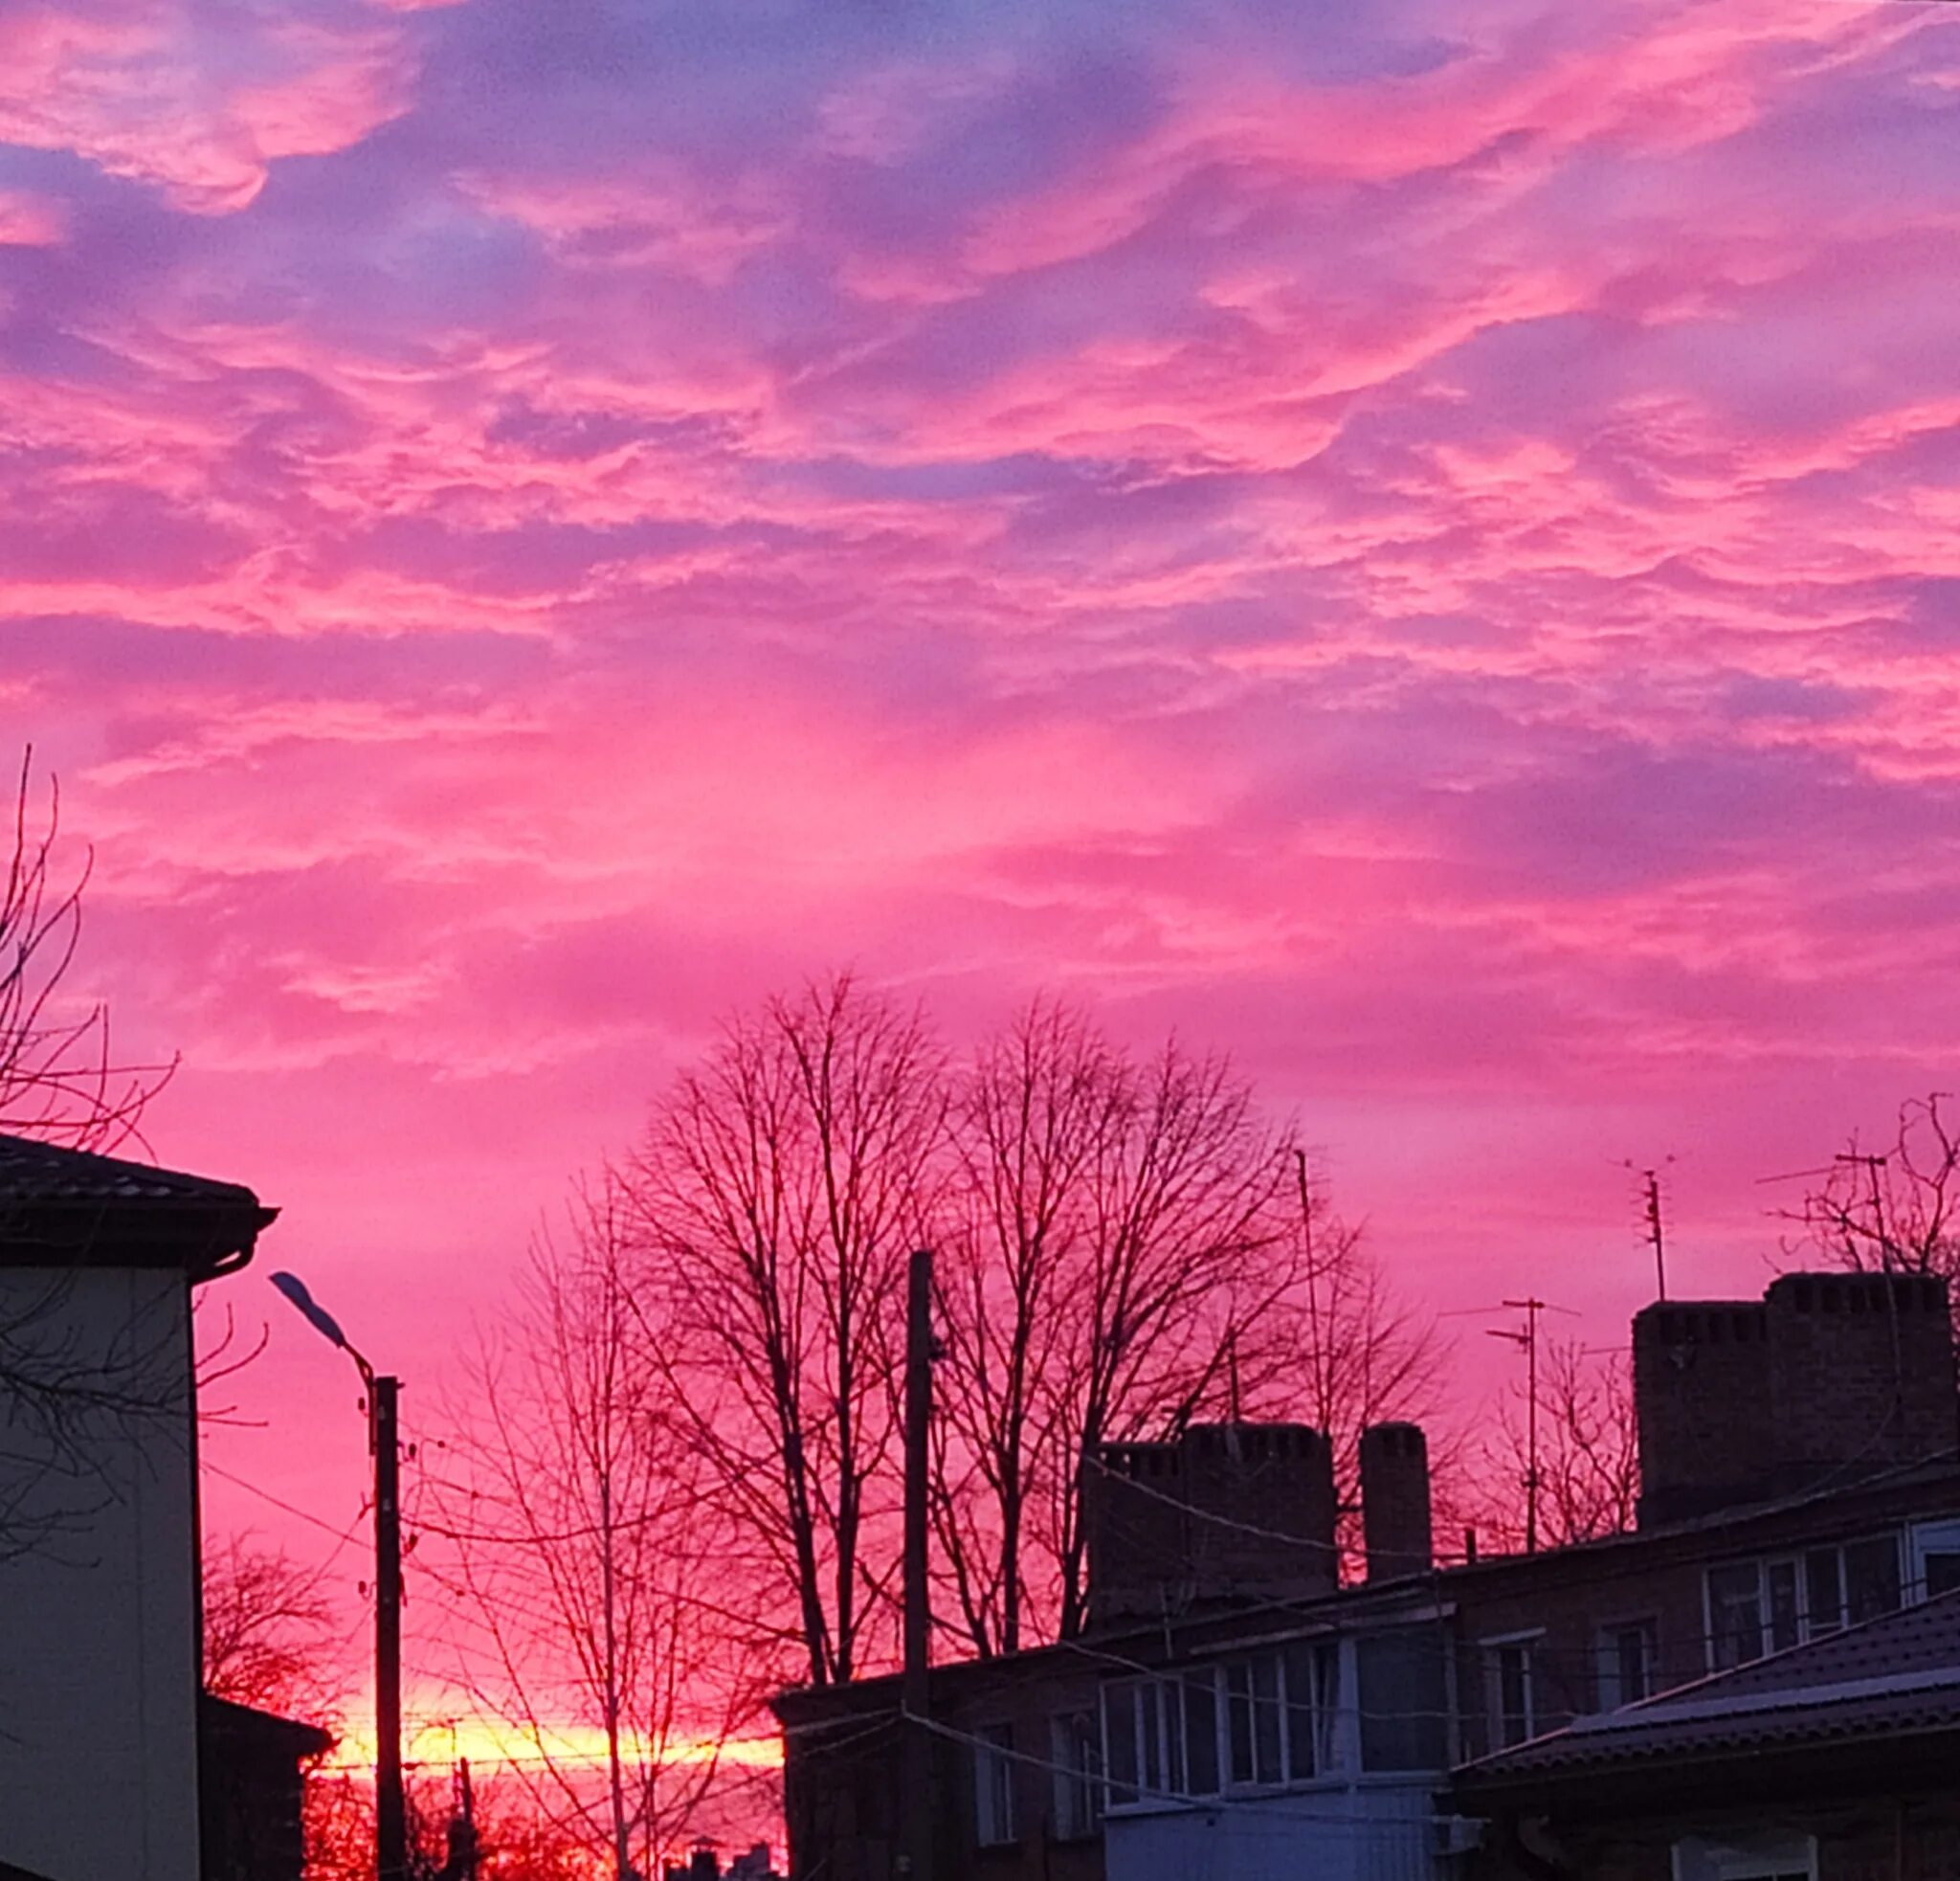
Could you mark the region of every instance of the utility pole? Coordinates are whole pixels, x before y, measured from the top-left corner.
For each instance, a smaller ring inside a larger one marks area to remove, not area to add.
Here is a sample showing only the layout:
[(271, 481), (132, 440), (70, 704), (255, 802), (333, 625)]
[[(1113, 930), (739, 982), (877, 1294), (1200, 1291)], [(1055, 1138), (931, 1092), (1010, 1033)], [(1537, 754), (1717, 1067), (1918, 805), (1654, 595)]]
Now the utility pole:
[(934, 1819), (931, 1787), (932, 1746), (929, 1732), (930, 1614), (928, 1581), (929, 1475), (933, 1343), (931, 1320), (933, 1258), (929, 1248), (913, 1251), (909, 1263), (904, 1395), (904, 1431), (902, 1751), (903, 1788), (901, 1856), (908, 1881), (932, 1881)]
[(1532, 1295), (1522, 1300), (1504, 1300), (1503, 1307), (1526, 1313), (1526, 1326), (1522, 1332), (1489, 1328), (1489, 1334), (1518, 1345), (1525, 1351), (1527, 1362), (1527, 1466), (1525, 1480), (1526, 1503), (1526, 1553), (1537, 1553), (1539, 1490), (1540, 1487), (1538, 1420), (1538, 1320), (1548, 1304)]
[(400, 1613), (402, 1597), (399, 1476), (398, 1378), (391, 1375), (377, 1376), (368, 1358), (350, 1343), (337, 1319), (315, 1300), (303, 1281), (289, 1272), (274, 1272), (269, 1281), (323, 1338), (348, 1355), (358, 1370), (365, 1390), (373, 1481), (375, 1566), (376, 1863), (378, 1881), (406, 1881), (407, 1835), (401, 1751), (401, 1654)]
[(454, 1781), (455, 1806), (449, 1831), (448, 1858), (441, 1881), (477, 1881), (479, 1854), (474, 1811), (474, 1793), (471, 1769), (467, 1758), (460, 1758), (457, 1764)]
[(376, 1564), (376, 1842), (378, 1881), (406, 1881), (406, 1825), (401, 1750), (401, 1571), (397, 1377), (384, 1375), (372, 1377), (370, 1395), (374, 1476), (374, 1527)]
[(1664, 1256), (1664, 1243), (1659, 1175), (1657, 1170), (1650, 1168), (1642, 1172), (1644, 1182), (1644, 1216), (1656, 1261), (1658, 1298), (1661, 1303), (1667, 1300)]

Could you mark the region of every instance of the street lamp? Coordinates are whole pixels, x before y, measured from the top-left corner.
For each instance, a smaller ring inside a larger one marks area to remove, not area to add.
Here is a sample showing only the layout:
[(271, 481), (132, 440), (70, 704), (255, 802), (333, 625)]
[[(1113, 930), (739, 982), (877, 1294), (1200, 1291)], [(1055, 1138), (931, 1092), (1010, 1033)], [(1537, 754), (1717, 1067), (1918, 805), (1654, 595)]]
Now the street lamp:
[(325, 1339), (350, 1355), (358, 1369), (368, 1395), (373, 1476), (376, 1641), (376, 1842), (378, 1881), (406, 1881), (406, 1825), (401, 1754), (400, 1544), (398, 1424), (398, 1378), (376, 1374), (367, 1358), (349, 1342), (337, 1320), (315, 1301), (303, 1282), (289, 1272), (271, 1273), (271, 1283)]

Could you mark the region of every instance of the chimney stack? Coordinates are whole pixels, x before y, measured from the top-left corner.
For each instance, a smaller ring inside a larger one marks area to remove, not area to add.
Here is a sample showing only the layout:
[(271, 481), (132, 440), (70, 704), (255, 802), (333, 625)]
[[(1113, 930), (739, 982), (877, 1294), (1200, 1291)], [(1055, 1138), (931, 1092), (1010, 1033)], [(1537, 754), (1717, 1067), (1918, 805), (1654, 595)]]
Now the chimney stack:
[(1083, 1458), (1082, 1493), (1091, 1625), (1125, 1617), (1156, 1616), (1200, 1604), (1261, 1598), (1302, 1598), (1335, 1589), (1335, 1498), (1331, 1447), (1322, 1432), (1300, 1424), (1191, 1424), (1174, 1441), (1104, 1444)]
[(1960, 1441), (1956, 1421), (1955, 1361), (1948, 1288), (1943, 1279), (1920, 1274), (1788, 1273), (1771, 1284), (1761, 1302), (1656, 1302), (1634, 1318), (1633, 1347), (1641, 1480), (1640, 1525), (1663, 1524), (1952, 1454)]
[(1359, 1458), (1367, 1577), (1370, 1581), (1425, 1572), (1434, 1565), (1429, 1469), (1424, 1431), (1413, 1422), (1386, 1422), (1366, 1427), (1360, 1436)]

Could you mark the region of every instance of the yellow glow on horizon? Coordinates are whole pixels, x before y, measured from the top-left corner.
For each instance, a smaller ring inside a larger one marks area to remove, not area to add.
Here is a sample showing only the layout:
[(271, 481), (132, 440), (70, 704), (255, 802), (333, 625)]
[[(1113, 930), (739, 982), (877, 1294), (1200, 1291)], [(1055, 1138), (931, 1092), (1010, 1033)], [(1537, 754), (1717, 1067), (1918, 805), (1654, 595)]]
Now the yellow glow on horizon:
[[(550, 1763), (603, 1773), (607, 1765), (606, 1736), (603, 1728), (574, 1724), (527, 1728), (482, 1716), (434, 1717), (426, 1710), (404, 1728), (403, 1758), (409, 1764), (444, 1764), (465, 1758), (479, 1771)], [(658, 1748), (632, 1735), (621, 1738), (621, 1757), (629, 1763), (698, 1764), (712, 1761), (746, 1770), (776, 1769), (782, 1764), (782, 1747), (776, 1738), (679, 1739)], [(322, 1768), (359, 1774), (373, 1769), (378, 1735), (372, 1716), (350, 1717)]]

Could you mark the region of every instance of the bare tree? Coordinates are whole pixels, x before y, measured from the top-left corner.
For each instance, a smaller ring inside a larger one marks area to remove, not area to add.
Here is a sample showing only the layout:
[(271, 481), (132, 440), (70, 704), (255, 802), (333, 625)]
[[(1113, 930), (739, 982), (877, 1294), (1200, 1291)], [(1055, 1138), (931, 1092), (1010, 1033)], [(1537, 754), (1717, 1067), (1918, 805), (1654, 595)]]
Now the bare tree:
[(11, 852), (0, 885), (0, 1131), (93, 1150), (111, 1147), (137, 1129), (145, 1108), (175, 1065), (120, 1064), (112, 1050), (106, 1003), (73, 1001), (63, 992), (77, 954), (81, 929), (81, 900), (94, 863), (91, 851), (69, 872), (59, 868), (59, 791), (54, 778), (47, 785), (45, 810), (36, 810), (32, 747), (23, 753), (11, 827)]
[(1536, 1457), (1532, 1453), (1525, 1385), (1512, 1385), (1499, 1407), (1494, 1435), (1484, 1448), (1481, 1475), (1481, 1529), (1502, 1547), (1516, 1549), (1525, 1545), (1526, 1481), (1535, 1465), (1538, 1483), (1538, 1540), (1541, 1547), (1559, 1547), (1629, 1532), (1635, 1527), (1640, 1485), (1637, 1436), (1630, 1357), (1624, 1351), (1592, 1352), (1578, 1340), (1546, 1340), (1539, 1357)]
[[(1353, 1277), (1350, 1239), (1317, 1253), (1293, 1211), (1293, 1136), (1261, 1116), (1249, 1086), (1221, 1056), (1192, 1054), (1173, 1040), (1147, 1059), (1117, 1048), (1080, 1010), (1038, 1000), (978, 1055), (958, 1088), (958, 1179), (942, 1302), (946, 1346), (936, 1515), (943, 1560), (969, 1642), (982, 1653), (1015, 1650), (1033, 1621), (1073, 1638), (1087, 1621), (1086, 1545), (1081, 1504), (1082, 1460), (1102, 1443), (1164, 1433), (1198, 1416), (1300, 1414), (1303, 1383), (1313, 1400), (1347, 1383), (1331, 1354), (1304, 1346), (1300, 1303), (1320, 1259), (1322, 1283)], [(1411, 1365), (1383, 1339), (1374, 1348), (1387, 1391)], [(1339, 1324), (1351, 1332), (1359, 1301), (1343, 1298)]]
[(657, 1108), (627, 1179), (642, 1253), (637, 1298), (646, 1303), (646, 1360), (657, 1370), (673, 1422), (705, 1468), (707, 1493), (738, 1521), (753, 1553), (728, 1569), (748, 1572), (765, 1625), (791, 1628), (810, 1683), (848, 1681), (890, 1626), (889, 1584), (898, 1552), (869, 1545), (891, 1510), (878, 1499), (895, 1453), (903, 1268), (908, 1250), (927, 1233), (939, 1183), (946, 1108), (942, 1052), (920, 1015), (840, 975), (730, 1021), (701, 1065), (681, 1074)]
[(1801, 1204), (1781, 1214), (1799, 1232), (1785, 1251), (1806, 1251), (1850, 1270), (1922, 1273), (1947, 1278), (1960, 1294), (1960, 1140), (1948, 1093), (1935, 1092), (1902, 1103), (1891, 1138), (1880, 1152), (1867, 1149), (1856, 1132)]
[(320, 1724), (338, 1717), (346, 1692), (349, 1670), (344, 1660), (345, 1636), (321, 1574), (243, 1534), (207, 1543), (202, 1551), (203, 1683), (207, 1692), (233, 1702)]
[[(649, 1873), (658, 1853), (685, 1836), (717, 1779), (720, 1747), (754, 1716), (761, 1691), (747, 1659), (746, 1616), (715, 1596), (723, 1591), (728, 1534), (701, 1491), (699, 1458), (676, 1440), (657, 1370), (646, 1362), (616, 1181), (605, 1176), (576, 1190), (565, 1236), (541, 1236), (520, 1285), (515, 1310), (501, 1319), (467, 1368), (465, 1394), (445, 1456), (461, 1479), (439, 1486), (421, 1530), (452, 1542), (455, 1566), (441, 1577), (456, 1599), (457, 1660), (463, 1684), (482, 1713), (511, 1725), (528, 1759), (515, 1766), (540, 1816), (605, 1858), (616, 1877)], [(596, 1733), (602, 1751), (599, 1770), (580, 1739)]]

